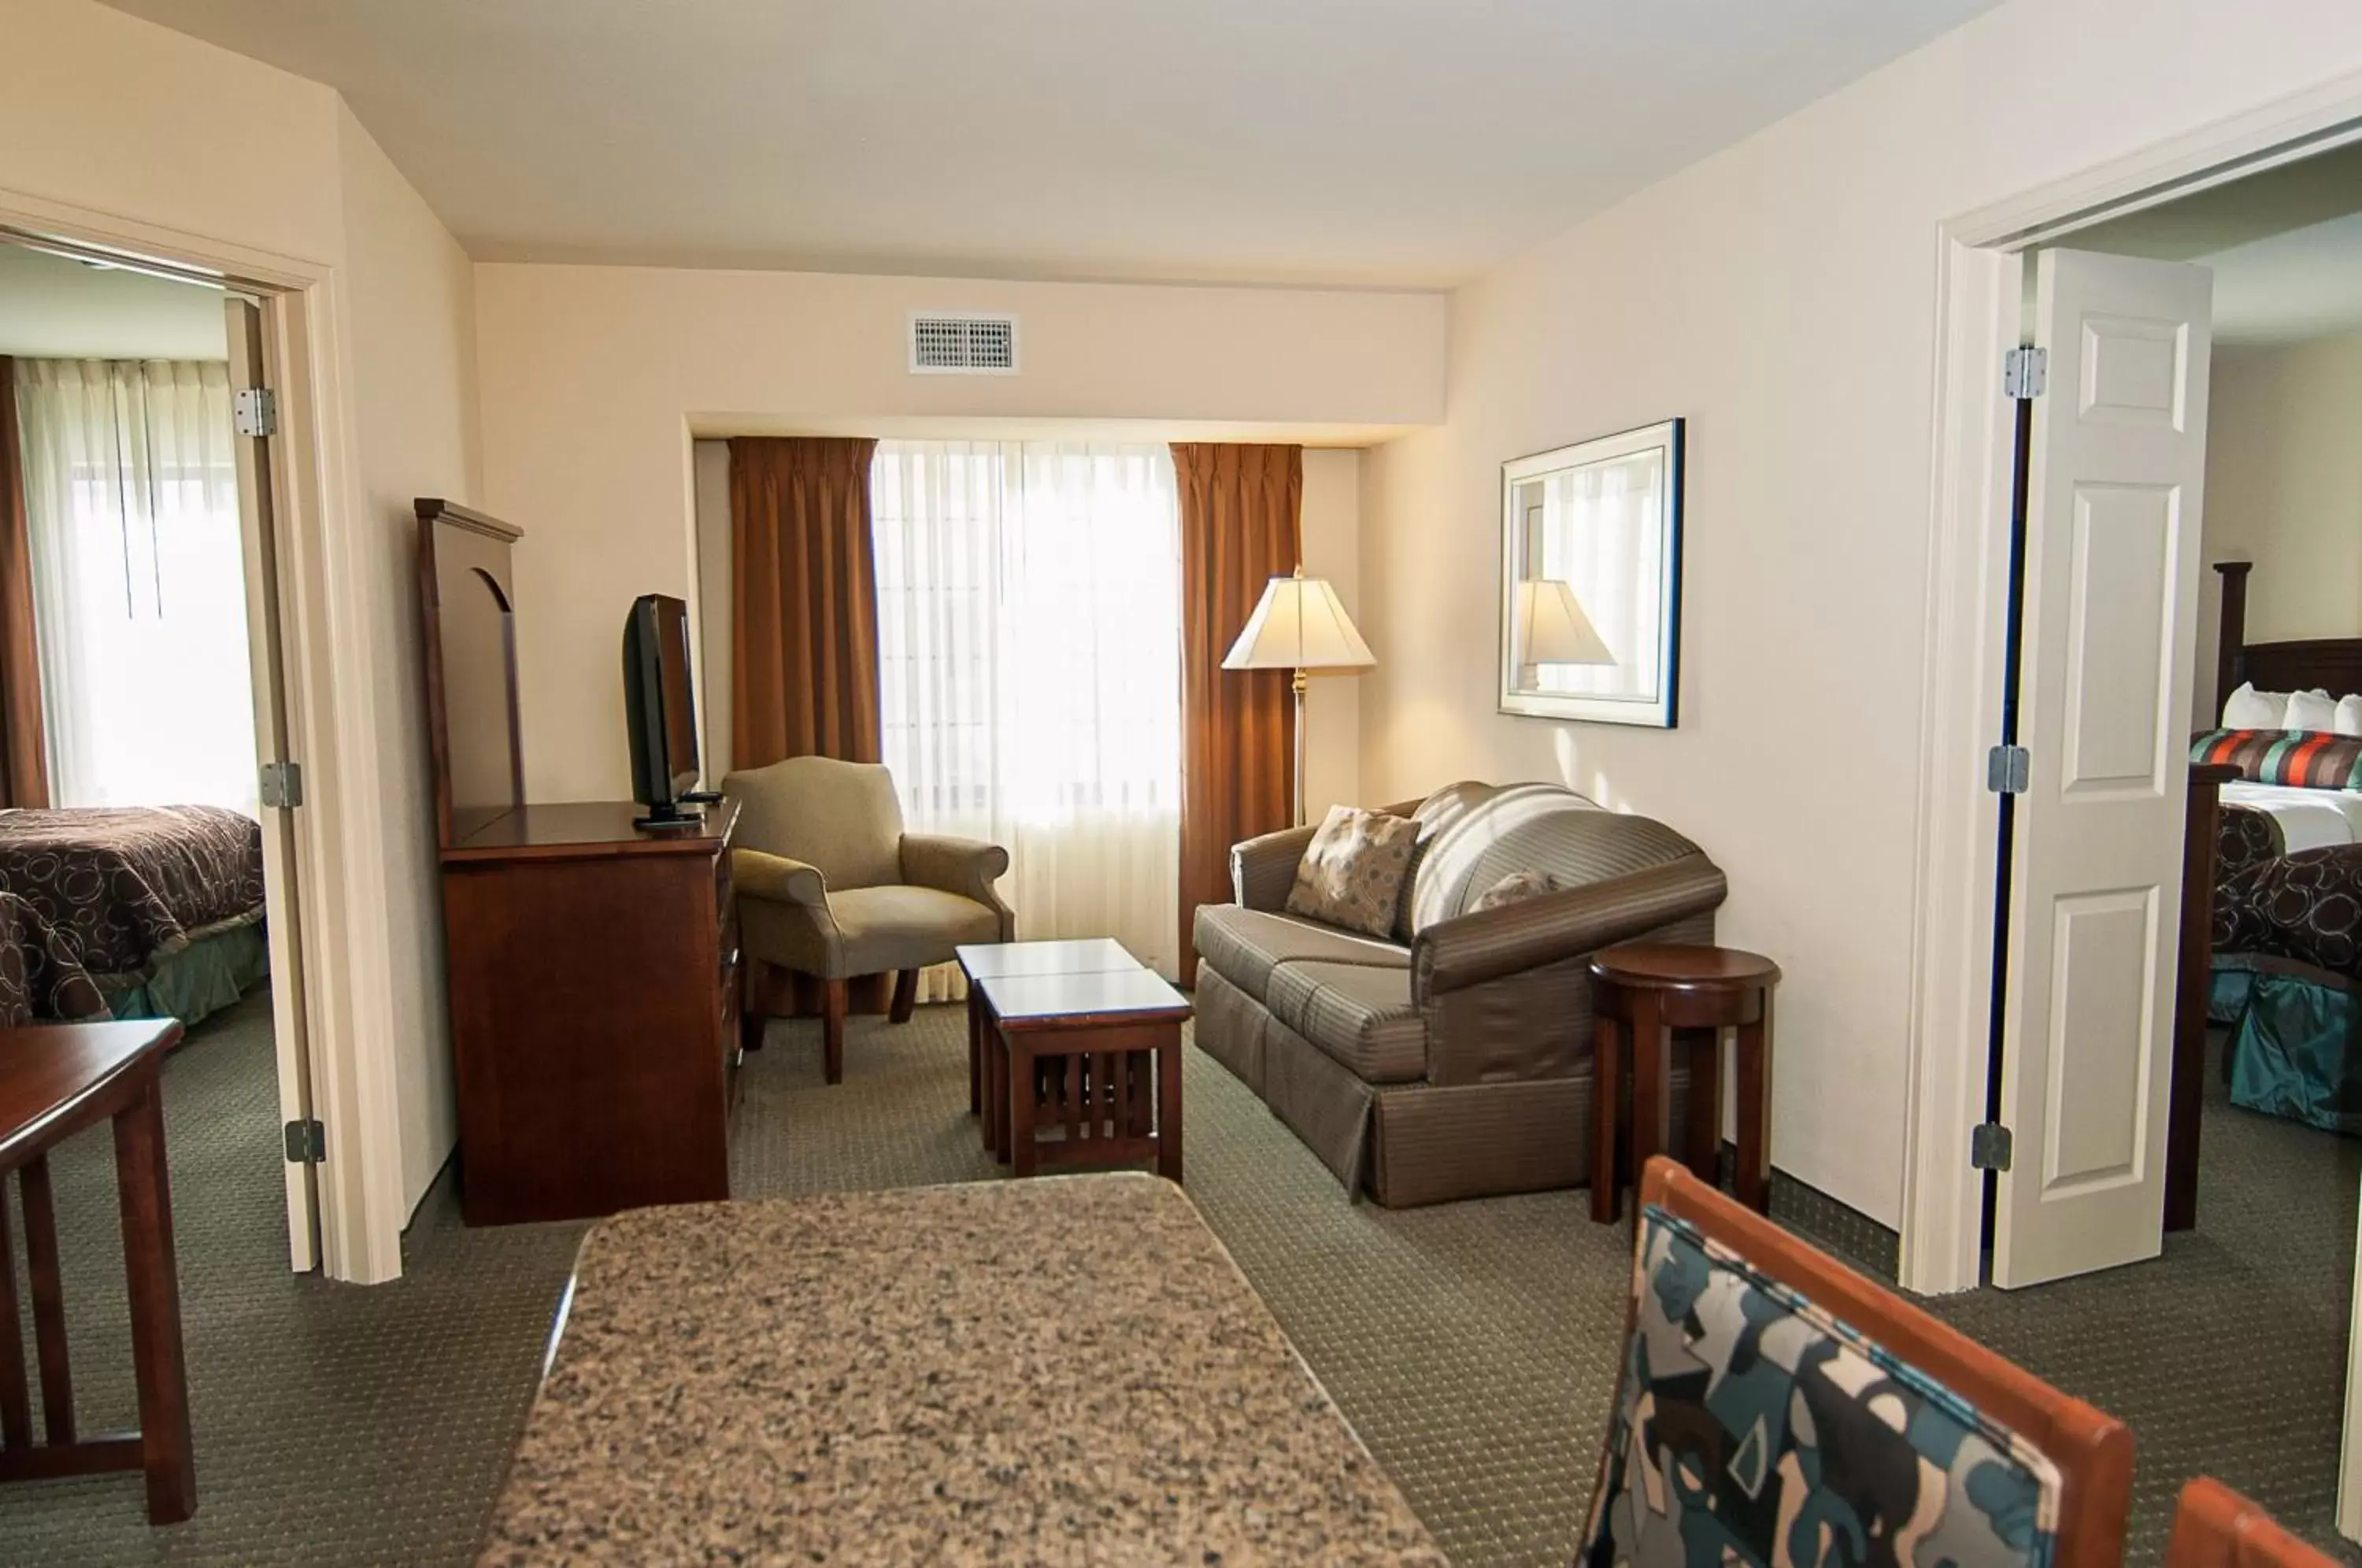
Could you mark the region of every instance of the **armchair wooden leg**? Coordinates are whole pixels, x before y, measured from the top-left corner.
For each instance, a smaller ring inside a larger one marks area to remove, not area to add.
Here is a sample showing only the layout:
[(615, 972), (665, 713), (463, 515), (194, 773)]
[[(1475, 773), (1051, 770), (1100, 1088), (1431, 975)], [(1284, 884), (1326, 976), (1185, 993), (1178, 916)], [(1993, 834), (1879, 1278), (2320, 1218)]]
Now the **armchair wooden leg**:
[(843, 978), (831, 978), (824, 982), (823, 1012), (824, 1078), (827, 1084), (833, 1085), (842, 1083), (844, 1034), (848, 1000), (848, 982)]
[(919, 969), (911, 968), (898, 971), (889, 1008), (889, 1022), (897, 1024), (908, 1023), (913, 1015), (920, 974)]
[(741, 1018), (742, 1050), (759, 1051), (765, 1043), (766, 1026), (770, 1013), (773, 988), (772, 965), (751, 956), (745, 959)]

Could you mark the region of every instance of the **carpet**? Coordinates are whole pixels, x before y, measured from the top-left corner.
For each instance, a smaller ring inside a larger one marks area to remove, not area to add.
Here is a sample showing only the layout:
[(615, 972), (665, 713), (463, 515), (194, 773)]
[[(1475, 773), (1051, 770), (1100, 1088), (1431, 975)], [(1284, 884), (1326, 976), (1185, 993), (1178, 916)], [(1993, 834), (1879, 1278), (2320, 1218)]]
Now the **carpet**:
[[(195, 1416), (201, 1510), (188, 1526), (149, 1531), (135, 1478), (65, 1482), (0, 1492), (0, 1557), (51, 1562), (467, 1562), (530, 1400), (547, 1325), (581, 1226), (464, 1230), (445, 1182), (405, 1238), (406, 1277), (390, 1287), (343, 1287), (285, 1275), (267, 1004), (252, 1001), (195, 1036), (167, 1070), (167, 1099)], [(1627, 1231), (1593, 1226), (1579, 1190), (1396, 1212), (1348, 1202), (1326, 1170), (1222, 1067), (1190, 1054), (1187, 1189), (1320, 1378), (1457, 1563), (1564, 1563), (1574, 1550), (1612, 1390), (1628, 1262)], [(2201, 1467), (2251, 1493), (2304, 1535), (2333, 1545), (2329, 1527), (2361, 1146), (2215, 1104), (2209, 1108), (2202, 1229), (2169, 1242), (2165, 1262), (2017, 1295), (1988, 1291), (1938, 1302), (1936, 1309), (2005, 1354), (2133, 1421), (2142, 1447), (2130, 1562), (2158, 1561), (2180, 1481)], [(735, 1191), (750, 1197), (998, 1177), (966, 1114), (961, 1010), (933, 1006), (900, 1029), (870, 1017), (850, 1021), (844, 1085), (821, 1083), (816, 1027), (781, 1021), (745, 1073), (732, 1166)], [(131, 1411), (111, 1174), (104, 1133), (81, 1139), (57, 1161), (82, 1411), (87, 1420), (124, 1421)], [(1774, 1206), (1783, 1220), (1863, 1267), (1893, 1266), (1876, 1228), (1812, 1193), (1782, 1184)]]

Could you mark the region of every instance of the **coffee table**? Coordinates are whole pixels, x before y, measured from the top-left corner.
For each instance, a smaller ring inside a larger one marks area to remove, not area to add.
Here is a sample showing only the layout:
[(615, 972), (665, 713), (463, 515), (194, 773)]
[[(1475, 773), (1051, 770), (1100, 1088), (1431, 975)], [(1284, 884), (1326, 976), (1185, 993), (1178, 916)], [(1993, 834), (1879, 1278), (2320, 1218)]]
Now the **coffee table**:
[(968, 983), (967, 1010), (971, 1099), (969, 1113), (979, 1115), (984, 1147), (999, 1154), (989, 1115), (984, 1115), (985, 1044), (988, 1031), (979, 981), (1003, 976), (1062, 974), (1137, 969), (1140, 964), (1120, 943), (1107, 937), (963, 944), (955, 951)]
[[(1131, 969), (987, 977), (978, 981), (986, 1023), (985, 1121), (996, 1155), (1008, 1157), (1016, 1176), (1032, 1176), (1042, 1166), (1120, 1163), (1153, 1158), (1160, 1174), (1178, 1183), (1183, 1177), (1181, 1024), (1192, 1016), (1188, 1001), (1157, 975), (1135, 964)], [(1055, 1142), (1043, 1139), (1043, 1131), (1063, 1132)]]

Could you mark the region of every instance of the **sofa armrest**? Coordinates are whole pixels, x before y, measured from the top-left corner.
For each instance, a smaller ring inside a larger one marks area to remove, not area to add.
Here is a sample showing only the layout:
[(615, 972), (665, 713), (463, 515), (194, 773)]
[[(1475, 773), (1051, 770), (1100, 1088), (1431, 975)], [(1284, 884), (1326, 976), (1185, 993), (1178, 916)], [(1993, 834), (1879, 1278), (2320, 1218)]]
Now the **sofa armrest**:
[(818, 869), (807, 863), (754, 849), (734, 847), (731, 852), (733, 885), (740, 895), (767, 899), (776, 902), (800, 905), (825, 911), (828, 907), (825, 878)]
[(994, 910), (1000, 917), (1004, 941), (1013, 936), (1014, 916), (995, 889), (994, 882), (1009, 869), (1010, 856), (1006, 848), (988, 842), (950, 835), (906, 834), (900, 841), (900, 868), (905, 884), (956, 894)]
[(1230, 855), (1235, 901), (1248, 909), (1276, 912), (1284, 910), (1298, 867), (1317, 829), (1309, 825), (1272, 832), (1234, 845)]
[(1415, 936), (1412, 961), (1414, 1000), (1422, 1004), (1430, 997), (1583, 955), (1634, 938), (1686, 916), (1716, 908), (1727, 894), (1725, 875), (1701, 854), (1629, 874), (1434, 923)]

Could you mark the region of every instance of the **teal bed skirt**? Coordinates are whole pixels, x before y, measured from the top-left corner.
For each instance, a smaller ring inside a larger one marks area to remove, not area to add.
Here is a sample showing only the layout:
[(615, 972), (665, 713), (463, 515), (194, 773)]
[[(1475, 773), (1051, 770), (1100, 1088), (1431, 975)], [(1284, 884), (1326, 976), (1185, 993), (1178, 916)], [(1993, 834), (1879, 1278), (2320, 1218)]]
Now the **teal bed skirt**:
[(188, 1027), (231, 1005), (269, 976), (269, 951), (265, 929), (259, 921), (215, 931), (156, 964), (148, 978), (126, 985), (102, 980), (99, 987), (116, 1019), (174, 1018)]
[(2356, 1040), (2362, 1011), (2349, 989), (2304, 976), (2244, 966), (2235, 958), (2216, 965), (2210, 1001), (2210, 1019), (2235, 1026), (2226, 1048), (2231, 1100), (2243, 1108), (2292, 1120), (2325, 1131), (2362, 1136), (2362, 1040)]

